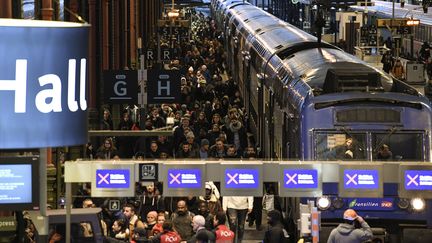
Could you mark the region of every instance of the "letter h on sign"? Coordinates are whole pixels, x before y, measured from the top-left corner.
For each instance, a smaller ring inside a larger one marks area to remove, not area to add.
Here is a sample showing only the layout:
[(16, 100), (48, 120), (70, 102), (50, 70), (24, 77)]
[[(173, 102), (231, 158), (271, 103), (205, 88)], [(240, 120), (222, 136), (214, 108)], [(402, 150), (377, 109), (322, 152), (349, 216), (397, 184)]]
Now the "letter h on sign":
[(148, 75), (149, 79), (147, 83), (147, 89), (148, 93), (147, 95), (148, 99), (147, 103), (151, 104), (170, 103), (179, 103), (180, 101), (181, 86), (180, 75), (179, 71), (154, 70), (149, 70)]

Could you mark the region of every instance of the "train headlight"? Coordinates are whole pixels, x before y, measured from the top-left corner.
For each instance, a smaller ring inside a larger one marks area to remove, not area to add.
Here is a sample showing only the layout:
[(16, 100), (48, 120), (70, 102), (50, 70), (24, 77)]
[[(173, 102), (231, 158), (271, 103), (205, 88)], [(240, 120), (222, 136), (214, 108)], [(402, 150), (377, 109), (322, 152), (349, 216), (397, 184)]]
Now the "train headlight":
[(410, 204), (409, 200), (404, 198), (400, 198), (397, 204), (400, 209), (406, 209), (408, 208)]
[(414, 210), (417, 211), (421, 211), (425, 209), (425, 200), (421, 198), (413, 198), (411, 201), (411, 205)]
[(344, 205), (344, 200), (341, 198), (337, 198), (339, 197), (335, 198), (332, 202), (332, 204), (335, 209), (339, 209), (343, 207)]
[(327, 197), (324, 196), (317, 199), (317, 207), (321, 210), (328, 210), (326, 209), (330, 208), (331, 204), (331, 200)]

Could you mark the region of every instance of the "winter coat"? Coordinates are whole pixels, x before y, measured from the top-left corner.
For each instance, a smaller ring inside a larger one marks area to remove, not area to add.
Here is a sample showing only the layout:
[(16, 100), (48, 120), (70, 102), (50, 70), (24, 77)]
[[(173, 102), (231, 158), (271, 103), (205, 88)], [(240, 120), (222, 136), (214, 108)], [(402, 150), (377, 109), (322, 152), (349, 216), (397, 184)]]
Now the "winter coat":
[(344, 223), (340, 224), (336, 229), (333, 229), (328, 239), (327, 243), (359, 243), (372, 239), (373, 234), (370, 227), (364, 220), (361, 224), (361, 228), (358, 229), (354, 227), (355, 226), (350, 224)]

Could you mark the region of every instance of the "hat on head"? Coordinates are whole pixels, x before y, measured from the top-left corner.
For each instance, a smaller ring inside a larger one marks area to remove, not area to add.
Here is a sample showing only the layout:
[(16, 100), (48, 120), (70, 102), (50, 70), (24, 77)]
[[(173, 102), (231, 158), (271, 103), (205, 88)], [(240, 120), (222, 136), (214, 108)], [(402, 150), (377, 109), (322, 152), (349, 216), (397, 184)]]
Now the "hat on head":
[(201, 146), (208, 145), (209, 145), (209, 140), (207, 139), (202, 139), (201, 142)]
[(211, 191), (212, 187), (207, 181), (205, 184), (205, 189), (210, 189)]
[(356, 212), (352, 209), (349, 209), (345, 211), (343, 217), (346, 220), (354, 221), (358, 216)]

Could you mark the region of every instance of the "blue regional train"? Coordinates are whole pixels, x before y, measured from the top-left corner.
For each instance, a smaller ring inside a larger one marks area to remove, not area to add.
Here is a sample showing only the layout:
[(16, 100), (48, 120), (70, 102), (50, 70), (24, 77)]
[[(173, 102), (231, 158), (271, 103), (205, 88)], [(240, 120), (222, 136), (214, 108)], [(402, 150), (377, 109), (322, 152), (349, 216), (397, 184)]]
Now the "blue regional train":
[[(343, 161), (349, 160), (370, 161), (382, 160), (430, 162), (431, 130), (431, 106), (429, 100), (405, 83), (392, 78), (381, 70), (370, 65), (326, 42), (318, 42), (317, 38), (242, 0), (213, 0), (211, 10), (215, 20), (224, 34), (227, 53), (227, 63), (234, 79), (239, 85), (246, 102), (245, 106), (250, 118), (250, 125), (262, 154), (267, 159), (288, 160)], [(331, 206), (322, 212), (322, 220), (321, 237), (324, 241), (329, 232), (340, 220), (343, 210), (353, 206), (374, 227), (382, 227), (389, 236), (388, 242), (425, 242), (426, 237), (432, 237), (432, 201), (427, 199), (422, 207), (413, 207), (409, 200), (398, 198), (398, 183), (384, 183), (384, 198), (338, 198), (337, 184), (328, 183), (323, 185), (323, 194), (331, 198)], [(300, 199), (290, 198), (291, 206), (295, 208)]]

